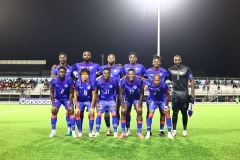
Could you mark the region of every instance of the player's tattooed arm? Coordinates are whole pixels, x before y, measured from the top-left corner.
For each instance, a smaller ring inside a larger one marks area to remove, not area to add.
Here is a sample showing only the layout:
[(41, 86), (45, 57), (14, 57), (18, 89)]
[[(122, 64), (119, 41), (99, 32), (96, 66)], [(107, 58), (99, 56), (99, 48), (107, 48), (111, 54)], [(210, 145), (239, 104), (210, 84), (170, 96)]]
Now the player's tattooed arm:
[(78, 115), (80, 112), (78, 105), (78, 97), (77, 99), (78, 95), (78, 91), (74, 90), (74, 98), (73, 98), (75, 106), (75, 115)]
[(140, 96), (139, 103), (139, 107), (142, 107), (142, 105), (144, 94), (144, 86), (143, 86), (140, 91)]

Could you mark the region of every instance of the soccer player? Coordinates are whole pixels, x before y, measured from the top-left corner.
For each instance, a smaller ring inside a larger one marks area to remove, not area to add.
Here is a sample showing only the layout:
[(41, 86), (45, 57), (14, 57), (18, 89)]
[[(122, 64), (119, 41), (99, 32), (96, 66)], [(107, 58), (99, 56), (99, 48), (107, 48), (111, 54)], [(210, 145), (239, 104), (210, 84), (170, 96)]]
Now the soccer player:
[[(118, 81), (118, 83), (120, 83), (120, 79), (123, 75), (123, 72), (122, 67), (121, 67), (117, 64), (115, 64), (116, 57), (114, 53), (109, 53), (111, 54), (108, 54), (107, 58), (108, 64), (104, 66), (102, 66), (102, 69), (107, 68), (109, 68), (111, 70), (111, 74), (110, 76)], [(106, 121), (107, 131), (105, 135), (109, 136), (111, 134), (110, 123), (110, 115), (108, 110), (106, 110), (104, 115), (105, 123)], [(117, 115), (118, 121), (119, 123), (120, 118), (119, 109), (121, 104), (120, 99), (118, 101), (116, 113)]]
[[(146, 78), (151, 81), (153, 80), (155, 74), (159, 74), (161, 79), (161, 82), (164, 82), (169, 75), (168, 71), (161, 67), (161, 60), (162, 58), (158, 56), (154, 56), (153, 59), (152, 64), (153, 66), (147, 70), (146, 71), (144, 75), (144, 78)], [(160, 131), (159, 135), (162, 136), (166, 135), (165, 134), (164, 131), (165, 119), (165, 115), (163, 111), (164, 110), (159, 109), (160, 115)], [(146, 119), (148, 119), (149, 111), (149, 96), (146, 103), (147, 105), (147, 112)]]
[(170, 90), (168, 89), (168, 85), (164, 82), (161, 83), (161, 78), (159, 74), (155, 74), (153, 80), (144, 80), (144, 83), (148, 86), (149, 94), (149, 100), (148, 98), (149, 104), (149, 111), (147, 121), (147, 133), (145, 138), (148, 139), (150, 138), (150, 134), (152, 122), (152, 120), (155, 110), (158, 108), (164, 112), (165, 116), (166, 116), (166, 120), (168, 128), (168, 138), (173, 139), (173, 137), (171, 133), (171, 125), (170, 108), (168, 105), (168, 104), (170, 100)]
[[(130, 115), (132, 106), (133, 104), (135, 108), (137, 115), (137, 137), (143, 139), (141, 138), (145, 138), (142, 135), (142, 103), (144, 92), (144, 87), (142, 79), (136, 77), (134, 69), (130, 69), (129, 68), (127, 77), (121, 81), (120, 88), (120, 95), (122, 107), (121, 114), (121, 120), (122, 134), (118, 137), (121, 138), (126, 138), (126, 136), (127, 136), (125, 131), (126, 123), (126, 114), (129, 113)], [(130, 123), (129, 126), (130, 128)]]
[[(145, 68), (142, 64), (137, 63), (137, 54), (134, 52), (132, 52), (128, 55), (129, 59), (129, 64), (125, 64), (123, 67), (124, 76), (125, 75), (127, 75), (129, 69), (134, 69), (135, 71), (136, 78), (137, 77), (142, 78), (145, 73), (146, 69)], [(126, 119), (126, 125), (127, 131), (127, 135), (130, 135), (130, 125), (131, 117), (129, 112), (127, 112)]]
[(104, 113), (107, 108), (111, 113), (112, 115), (112, 120), (114, 131), (114, 138), (117, 138), (117, 121), (116, 111), (118, 98), (119, 90), (119, 85), (117, 81), (111, 77), (110, 76), (111, 72), (109, 68), (105, 68), (104, 70), (103, 68), (103, 73), (102, 77), (99, 78), (96, 83), (97, 91), (99, 90), (100, 92), (100, 94), (98, 98), (97, 109), (96, 128), (95, 138), (99, 137), (100, 126), (101, 124), (101, 119), (102, 113)]
[(78, 137), (82, 137), (82, 124), (80, 116), (84, 114), (84, 110), (86, 106), (87, 107), (87, 111), (89, 111), (89, 138), (93, 138), (94, 137), (92, 133), (93, 129), (94, 121), (94, 106), (96, 99), (96, 88), (94, 84), (94, 83), (89, 80), (90, 72), (88, 69), (84, 68), (82, 70), (81, 68), (80, 75), (82, 77), (75, 82), (74, 99), (75, 108), (76, 120), (77, 126), (79, 131), (78, 133)]
[(59, 67), (58, 72), (58, 76), (54, 77), (51, 82), (50, 93), (50, 98), (52, 102), (52, 107), (51, 111), (52, 113), (51, 121), (52, 129), (51, 134), (50, 132), (49, 137), (55, 137), (56, 135), (56, 130), (57, 116), (59, 109), (62, 103), (65, 107), (65, 108), (70, 115), (70, 120), (72, 132), (72, 136), (75, 138), (77, 137), (75, 131), (75, 121), (74, 110), (72, 105), (73, 95), (73, 91), (74, 85), (73, 80), (69, 77), (65, 77), (67, 69), (64, 67)]
[(180, 110), (182, 114), (183, 130), (183, 136), (186, 137), (188, 136), (187, 131), (188, 114), (187, 116), (188, 106), (190, 101), (188, 87), (188, 81), (190, 81), (191, 85), (191, 101), (195, 99), (194, 90), (194, 81), (192, 73), (190, 68), (182, 64), (182, 59), (180, 55), (175, 55), (174, 58), (174, 65), (170, 68), (168, 70), (172, 80), (173, 89), (172, 94), (172, 111), (173, 109), (172, 120), (173, 128), (172, 135), (176, 137), (176, 128), (179, 110)]
[[(90, 71), (90, 75), (89, 79), (91, 82), (95, 82), (96, 80), (96, 76), (99, 75), (99, 71), (101, 70), (101, 66), (99, 64), (91, 62), (91, 53), (88, 51), (84, 51), (83, 54), (83, 58), (82, 56), (83, 62), (77, 63), (76, 62), (73, 66), (73, 71), (77, 71), (78, 72), (76, 73), (80, 73), (81, 69), (86, 68)], [(78, 78), (80, 78), (80, 75), (78, 74)]]
[(58, 75), (58, 71), (59, 67), (65, 67), (67, 69), (66, 76), (69, 77), (71, 76), (72, 72), (72, 66), (68, 65), (67, 62), (67, 54), (65, 52), (61, 52), (59, 55), (59, 65), (53, 65), (52, 68), (51, 74), (51, 78), (53, 78)]
[[(72, 73), (72, 66), (68, 65), (67, 62), (67, 54), (65, 52), (61, 52), (59, 55), (59, 65), (53, 65), (52, 67), (51, 74), (51, 78), (53, 78), (57, 76), (58, 74), (58, 69), (61, 67), (65, 67), (67, 71), (66, 70), (66, 75), (64, 76), (69, 77), (70, 77)], [(72, 135), (71, 131), (70, 116), (68, 112), (66, 112), (66, 120), (68, 127), (67, 134), (65, 135), (70, 136)]]

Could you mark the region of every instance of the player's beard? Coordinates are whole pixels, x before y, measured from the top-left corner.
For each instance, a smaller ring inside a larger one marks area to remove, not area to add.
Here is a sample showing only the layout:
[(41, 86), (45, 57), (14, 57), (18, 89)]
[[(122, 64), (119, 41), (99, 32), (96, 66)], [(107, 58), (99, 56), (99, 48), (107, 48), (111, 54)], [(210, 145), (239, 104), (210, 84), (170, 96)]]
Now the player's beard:
[(91, 58), (87, 59), (83, 59), (84, 62), (89, 63), (91, 60)]
[(109, 63), (111, 62), (107, 63), (111, 66), (112, 66), (116, 63), (114, 62)]

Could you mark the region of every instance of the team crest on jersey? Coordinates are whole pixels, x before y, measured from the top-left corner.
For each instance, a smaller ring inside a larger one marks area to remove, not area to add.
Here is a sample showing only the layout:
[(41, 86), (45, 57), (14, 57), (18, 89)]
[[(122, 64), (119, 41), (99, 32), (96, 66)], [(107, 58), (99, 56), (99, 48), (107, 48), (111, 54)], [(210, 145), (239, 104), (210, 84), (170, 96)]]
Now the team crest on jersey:
[(109, 84), (109, 88), (112, 88), (114, 86), (110, 85)]
[(133, 86), (134, 89), (137, 89), (137, 86)]
[(114, 71), (115, 72), (117, 72), (116, 68)]
[(91, 67), (90, 65), (90, 69), (93, 69), (92, 65)]
[(89, 91), (91, 87), (89, 86), (87, 88)]
[(162, 73), (159, 73), (160, 76), (162, 76)]
[(135, 70), (138, 70), (138, 68), (135, 68)]
[(65, 86), (66, 89), (68, 86), (68, 84), (63, 85)]

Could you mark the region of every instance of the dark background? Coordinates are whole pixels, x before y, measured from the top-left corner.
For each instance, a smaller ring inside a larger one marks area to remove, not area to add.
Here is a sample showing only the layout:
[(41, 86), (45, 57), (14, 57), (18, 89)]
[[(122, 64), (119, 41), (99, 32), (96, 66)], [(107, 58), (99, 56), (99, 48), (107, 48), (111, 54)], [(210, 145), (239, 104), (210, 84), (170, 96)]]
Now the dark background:
[[(144, 64), (147, 69), (151, 66), (152, 59), (152, 55), (157, 52), (157, 7), (155, 7), (149, 12), (132, 5), (128, 0), (115, 1), (115, 0), (68, 0), (63, 1), (41, 0), (0, 0), (0, 59), (11, 60), (47, 60), (47, 64), (46, 69), (50, 69), (53, 64), (58, 64), (58, 55), (62, 50), (68, 53), (68, 63), (71, 64), (82, 61), (82, 51), (89, 50), (92, 54), (92, 61), (96, 62), (101, 64), (101, 54), (107, 54), (113, 51), (117, 56), (117, 62), (123, 64), (128, 63), (128, 55), (132, 50), (139, 54), (138, 62)], [(240, 0), (173, 0), (179, 3), (168, 8), (161, 8), (161, 56), (163, 57), (162, 66), (167, 69), (172, 65), (174, 55), (178, 54), (182, 55), (183, 63), (190, 66), (196, 76), (230, 76), (235, 77), (240, 76), (239, 66), (240, 56), (240, 34), (239, 30), (240, 26)]]

